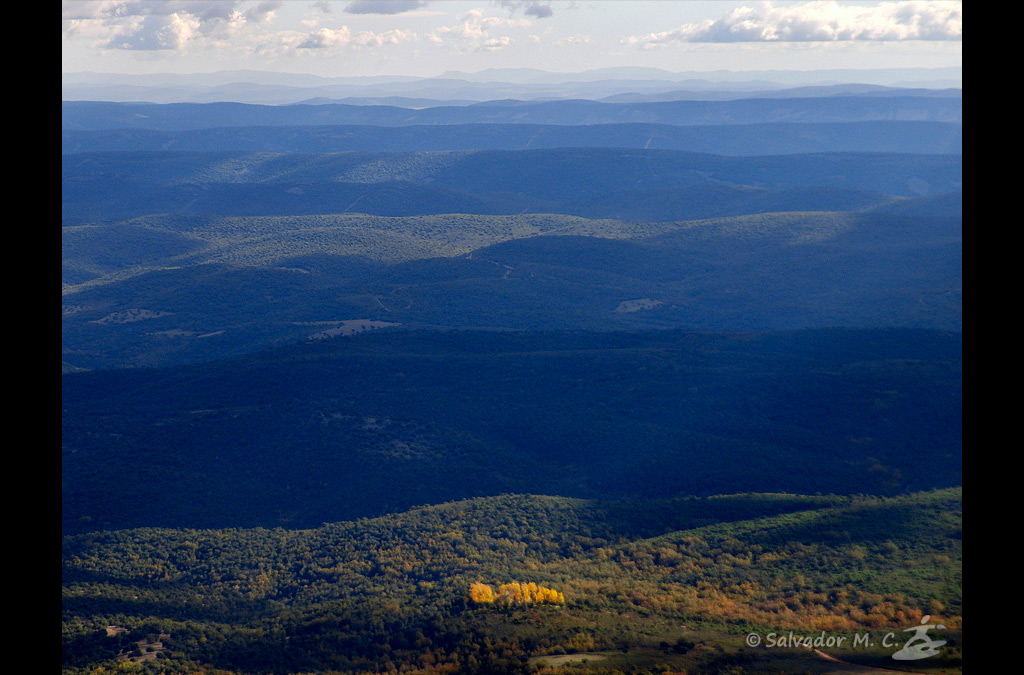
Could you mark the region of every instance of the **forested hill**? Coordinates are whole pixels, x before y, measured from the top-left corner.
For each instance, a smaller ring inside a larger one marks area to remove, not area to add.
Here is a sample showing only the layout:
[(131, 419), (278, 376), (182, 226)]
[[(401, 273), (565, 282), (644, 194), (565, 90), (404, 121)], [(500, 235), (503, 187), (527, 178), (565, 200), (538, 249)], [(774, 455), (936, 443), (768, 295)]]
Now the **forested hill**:
[[(258, 127), (164, 132), (148, 128), (81, 133), (79, 139), (127, 146), (170, 142), (159, 151), (77, 152), (62, 157), (64, 369), (164, 365), (227, 357), (317, 335), (381, 327), (556, 329), (680, 328), (730, 330), (898, 326), (961, 329), (962, 156), (958, 154), (871, 152), (828, 152), (729, 157), (750, 145), (751, 152), (847, 144), (872, 138), (890, 151), (899, 138), (958, 145), (959, 124), (882, 120), (862, 122), (655, 127), (649, 125), (473, 127), (464, 140), (450, 132), (468, 127)], [(515, 147), (534, 143), (606, 144), (624, 136), (637, 145), (650, 132), (642, 147), (561, 147), (515, 150), (404, 151), (427, 139), (437, 147), (491, 140)], [(351, 145), (380, 142), (391, 151), (296, 154), (296, 149), (332, 138)], [(181, 151), (219, 137), (226, 145), (282, 141), (284, 152)], [(711, 145), (718, 155), (659, 148), (653, 138), (679, 135)]]
[[(279, 343), (373, 328), (448, 327), (550, 330), (554, 328), (619, 329), (684, 327), (711, 330), (763, 330), (843, 325), (869, 327), (892, 325), (960, 330), (962, 322), (960, 195), (909, 200), (883, 199), (884, 206), (860, 213), (777, 213), (685, 222), (657, 223), (534, 214), (497, 216), (455, 214), (393, 218), (350, 214), (258, 217), (155, 216), (64, 228), (64, 361), (71, 367), (114, 367), (173, 364), (229, 356)], [(718, 210), (782, 202), (871, 204), (878, 196), (844, 191), (793, 191), (785, 193), (715, 189)]]
[[(563, 148), (542, 150), (417, 153), (337, 153), (306, 155), (263, 153), (87, 153), (62, 156), (62, 213), (66, 223), (77, 217), (108, 219), (167, 212), (260, 215), (354, 212), (384, 215), (418, 215), (442, 213), (559, 213), (595, 217), (619, 217), (607, 212), (617, 200), (619, 213), (637, 203), (639, 194), (672, 208), (675, 191), (698, 188), (727, 187), (778, 191), (802, 188), (852, 189), (908, 197), (940, 194), (962, 189), (962, 157), (958, 155), (911, 155), (880, 153), (833, 153), (746, 157), (732, 157), (664, 150), (631, 150), (612, 148)], [(372, 211), (374, 192), (407, 191), (407, 199)], [(604, 213), (580, 212), (586, 202), (595, 200)], [(658, 217), (632, 216), (644, 220), (687, 219), (671, 213)]]
[[(83, 535), (64, 539), (64, 667), (70, 673), (106, 672), (98, 668), (223, 673), (382, 672), (404, 666), (419, 673), (532, 674), (542, 656), (568, 654), (591, 661), (590, 667), (560, 672), (637, 673), (692, 672), (820, 672), (823, 661), (803, 647), (753, 648), (741, 641), (746, 633), (846, 636), (846, 649), (828, 651), (847, 660), (892, 670), (900, 665), (880, 643), (928, 614), (943, 625), (941, 656), (929, 659), (927, 673), (961, 668), (962, 564), (962, 497), (959, 488), (890, 498), (747, 494), (700, 499), (648, 500), (625, 503), (514, 495), (435, 505), (374, 519), (329, 524), (309, 530), (127, 530)], [(473, 602), (470, 588), (532, 585), (557, 591), (552, 602)], [(850, 648), (853, 634), (869, 634), (876, 648)]]

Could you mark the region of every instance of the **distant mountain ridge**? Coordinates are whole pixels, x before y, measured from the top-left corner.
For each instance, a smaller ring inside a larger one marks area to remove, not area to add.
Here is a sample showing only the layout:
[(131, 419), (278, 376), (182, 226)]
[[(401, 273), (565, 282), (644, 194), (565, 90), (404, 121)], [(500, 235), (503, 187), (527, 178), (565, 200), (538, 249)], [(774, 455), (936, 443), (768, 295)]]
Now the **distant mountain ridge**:
[(243, 70), (188, 74), (158, 73), (142, 75), (98, 73), (62, 73), (62, 100), (148, 101), (165, 103), (230, 101), (267, 104), (286, 104), (314, 98), (379, 97), (395, 96), (447, 100), (460, 98), (478, 101), (501, 99), (576, 98), (597, 99), (631, 93), (655, 95), (686, 89), (698, 97), (733, 92), (761, 92), (758, 96), (792, 87), (842, 87), (853, 83), (887, 87), (962, 88), (962, 68), (886, 69), (866, 70), (670, 72), (653, 68), (613, 68), (571, 73), (551, 73), (534, 69), (495, 69), (472, 73), (451, 72), (435, 77), (387, 76), (361, 77), (323, 77), (314, 75)]
[(564, 125), (638, 123), (683, 125), (750, 124), (773, 122), (859, 122), (875, 120), (925, 121), (962, 123), (962, 98), (899, 96), (889, 97), (838, 96), (828, 97), (780, 99), (744, 99), (724, 101), (675, 101), (624, 103), (606, 103), (582, 100), (500, 103), (484, 105), (431, 107), (418, 110), (393, 106), (307, 105), (265, 106), (234, 103), (189, 104), (185, 103), (163, 104), (62, 101), (62, 130), (91, 130), (133, 128), (169, 131), (230, 126), (269, 126), (366, 124), (380, 126), (499, 123), (512, 124), (559, 124)]
[[(93, 218), (106, 220), (169, 212), (233, 215), (275, 215), (355, 212), (394, 216), (449, 213), (559, 213), (589, 217), (665, 221), (739, 214), (715, 210), (716, 202), (691, 198), (702, 192), (782, 191), (803, 188), (855, 190), (902, 196), (932, 195), (962, 190), (962, 157), (951, 155), (903, 155), (880, 153), (835, 153), (749, 157), (732, 157), (664, 150), (597, 148), (563, 148), (542, 150), (362, 153), (316, 154), (143, 152), (85, 153), (62, 156), (62, 214), (67, 223)], [(793, 205), (769, 210), (836, 210), (825, 201), (815, 208)]]
[(518, 150), (567, 147), (609, 147), (676, 150), (738, 156), (832, 152), (893, 152), (919, 154), (962, 154), (962, 128), (960, 124), (912, 121), (876, 121), (844, 123), (783, 123), (738, 125), (680, 126), (657, 124), (610, 124), (577, 126), (520, 124), (465, 124), (389, 127), (361, 125), (252, 127), (225, 127), (179, 131), (131, 129), (62, 132), (62, 153), (109, 151), (268, 152), (310, 153), (364, 151)]

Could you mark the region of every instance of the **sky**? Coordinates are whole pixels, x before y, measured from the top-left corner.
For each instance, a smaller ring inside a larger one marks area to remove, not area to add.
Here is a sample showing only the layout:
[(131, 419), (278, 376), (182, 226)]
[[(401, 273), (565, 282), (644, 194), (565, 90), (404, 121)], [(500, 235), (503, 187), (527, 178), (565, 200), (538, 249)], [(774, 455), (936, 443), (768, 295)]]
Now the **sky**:
[(393, 75), (434, 76), (450, 71), (475, 72), (490, 68), (536, 68), (560, 73), (619, 66), (653, 67), (673, 71), (816, 69), (962, 66), (962, 2), (893, 1), (889, 2), (754, 2), (669, 0), (67, 0), (62, 2), (62, 72), (147, 73), (195, 73), (247, 69), (341, 77)]

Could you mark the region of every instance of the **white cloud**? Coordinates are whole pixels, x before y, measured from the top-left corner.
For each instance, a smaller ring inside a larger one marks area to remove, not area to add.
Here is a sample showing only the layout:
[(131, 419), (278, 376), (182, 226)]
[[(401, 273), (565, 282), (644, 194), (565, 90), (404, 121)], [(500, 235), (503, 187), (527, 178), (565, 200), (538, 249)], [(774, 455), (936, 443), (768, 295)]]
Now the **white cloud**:
[(591, 39), (589, 36), (581, 34), (574, 35), (565, 37), (554, 42), (555, 45), (560, 47), (584, 45), (590, 43)]
[(370, 31), (361, 31), (353, 40), (353, 44), (360, 46), (371, 47), (379, 47), (390, 44), (396, 44), (417, 39), (416, 32), (393, 29), (388, 31), (377, 33)]
[(185, 50), (190, 43), (207, 39), (213, 44), (235, 37), (249, 25), (266, 24), (272, 20), (281, 3), (275, 0), (261, 1), (243, 12), (239, 10), (240, 2), (233, 0), (96, 0), (87, 2), (62, 2), (62, 38), (83, 36), (96, 38), (98, 47), (107, 49), (142, 50)]
[(272, 21), (275, 15), (277, 9), (279, 9), (282, 3), (277, 0), (268, 0), (260, 3), (255, 7), (248, 10), (244, 13), (245, 20), (255, 23), (268, 23)]
[[(272, 54), (292, 53), (296, 50), (325, 50), (375, 48), (417, 39), (415, 32), (396, 29), (382, 32), (364, 31), (353, 33), (347, 25), (336, 28), (322, 27), (310, 32), (263, 30), (273, 22), (282, 3), (277, 0), (254, 2), (194, 0), (99, 0), (91, 2), (71, 2), (62, 7), (63, 38), (92, 38), (101, 49), (136, 50), (173, 50), (184, 52), (192, 45), (203, 48)], [(331, 8), (326, 4), (318, 3), (312, 7), (321, 15)], [(315, 28), (319, 21), (313, 20), (305, 24), (310, 29)], [(413, 3), (421, 7), (422, 0)]]
[(342, 26), (338, 29), (322, 28), (309, 34), (294, 47), (298, 49), (338, 49), (346, 47), (360, 48), (365, 47), (379, 47), (417, 39), (415, 32), (395, 29), (379, 33), (368, 31), (362, 31), (357, 34), (353, 35), (347, 26)]
[(201, 23), (191, 15), (185, 13), (166, 16), (146, 16), (130, 23), (126, 30), (114, 36), (106, 45), (109, 49), (147, 50), (175, 50), (182, 49), (188, 41), (198, 33)]
[(507, 47), (512, 43), (511, 37), (505, 36), (485, 40), (476, 45), (475, 49), (479, 51), (498, 51)]
[(343, 47), (348, 45), (351, 41), (351, 34), (347, 26), (342, 26), (338, 29), (322, 28), (307, 35), (304, 41), (296, 46), (300, 49), (326, 49)]
[(624, 42), (648, 49), (674, 42), (800, 42), (950, 40), (962, 40), (962, 2), (930, 2), (919, 0), (885, 2), (872, 6), (850, 6), (829, 0), (777, 7), (770, 2), (734, 9), (718, 20), (710, 20), (697, 24), (685, 24), (674, 30), (626, 38)]
[(488, 16), (480, 9), (474, 9), (467, 12), (462, 18), (459, 25), (439, 27), (427, 37), (436, 44), (445, 44), (461, 50), (497, 51), (512, 44), (512, 38), (508, 36), (491, 36), (491, 30), (503, 28), (521, 28), (533, 26), (530, 20)]
[(96, 20), (115, 21), (119, 19), (127, 20), (136, 17), (157, 16), (190, 15), (201, 21), (226, 19), (236, 12), (237, 0), (229, 0), (221, 2), (209, 0), (89, 0), (82, 2), (64, 0), (62, 4), (62, 20)]
[(116, 4), (105, 0), (89, 0), (80, 2), (62, 2), (62, 21), (82, 21), (102, 18), (106, 12), (107, 5)]

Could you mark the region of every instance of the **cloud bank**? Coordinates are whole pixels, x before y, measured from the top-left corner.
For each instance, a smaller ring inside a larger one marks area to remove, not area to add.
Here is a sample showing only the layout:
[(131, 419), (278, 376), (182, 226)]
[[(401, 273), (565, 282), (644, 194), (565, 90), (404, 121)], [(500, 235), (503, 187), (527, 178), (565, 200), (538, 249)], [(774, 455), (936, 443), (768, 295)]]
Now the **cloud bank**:
[(335, 49), (345, 47), (379, 47), (389, 44), (395, 44), (416, 39), (416, 33), (395, 29), (378, 33), (370, 31), (362, 31), (353, 35), (347, 26), (342, 26), (338, 29), (322, 28), (307, 35), (305, 39), (297, 45), (297, 49)]
[(833, 1), (822, 1), (779, 7), (767, 2), (754, 6), (737, 8), (718, 20), (710, 20), (697, 24), (685, 24), (674, 30), (626, 38), (624, 42), (645, 48), (653, 48), (672, 42), (813, 42), (933, 40), (962, 41), (962, 2), (931, 2), (912, 0), (899, 2), (884, 2), (874, 6), (845, 6)]
[(104, 0), (85, 2), (67, 2), (62, 4), (62, 32), (64, 37), (82, 34), (100, 38), (102, 48), (145, 51), (180, 50), (196, 39), (227, 40), (248, 26), (270, 22), (282, 2), (275, 0), (261, 2), (244, 12), (239, 10), (240, 3), (235, 0), (222, 1), (200, 0)]
[(522, 28), (532, 26), (529, 20), (486, 16), (481, 9), (474, 9), (467, 12), (461, 19), (461, 23), (454, 26), (441, 26), (428, 36), (433, 43), (467, 51), (479, 51), (490, 52), (502, 50), (512, 44), (512, 38), (506, 35), (498, 36), (491, 35), (491, 31), (495, 29)]

